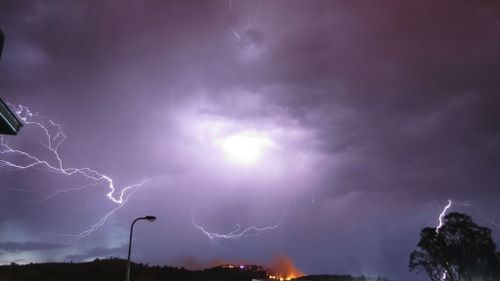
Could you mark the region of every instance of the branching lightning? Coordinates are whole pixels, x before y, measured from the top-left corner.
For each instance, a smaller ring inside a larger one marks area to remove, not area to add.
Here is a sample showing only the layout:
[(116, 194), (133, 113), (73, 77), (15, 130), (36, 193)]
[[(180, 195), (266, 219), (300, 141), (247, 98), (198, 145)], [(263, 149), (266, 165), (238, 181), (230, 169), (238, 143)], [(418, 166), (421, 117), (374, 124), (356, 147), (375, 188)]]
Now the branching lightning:
[[(86, 231), (74, 236), (78, 238), (86, 237), (96, 230), (105, 223), (108, 217), (124, 206), (135, 190), (150, 180), (144, 180), (139, 183), (126, 186), (119, 191), (117, 189), (112, 178), (89, 167), (79, 168), (65, 167), (63, 159), (59, 152), (59, 148), (65, 141), (67, 137), (63, 130), (61, 125), (52, 120), (44, 121), (38, 114), (31, 111), (28, 107), (20, 105), (16, 111), (17, 116), (21, 119), (25, 126), (30, 126), (35, 128), (42, 133), (42, 146), (47, 149), (50, 154), (52, 159), (43, 158), (34, 154), (15, 148), (9, 144), (6, 137), (0, 136), (0, 169), (5, 168), (10, 168), (20, 170), (26, 170), (35, 168), (67, 176), (80, 175), (91, 182), (78, 187), (62, 188), (50, 194), (41, 200), (33, 201), (33, 203), (44, 203), (60, 194), (74, 191), (78, 191), (93, 186), (104, 184), (108, 190), (106, 197), (113, 203), (118, 205), (104, 216), (104, 217)], [(12, 189), (17, 191), (24, 192), (31, 191), (41, 193), (40, 191), (32, 189)], [(6, 159), (16, 159), (16, 162)]]
[[(66, 236), (74, 238), (79, 239), (86, 237), (90, 235), (104, 224), (110, 216), (123, 207), (127, 203), (129, 199), (137, 190), (138, 189), (133, 189), (132, 191), (125, 196), (123, 203), (120, 204), (114, 208), (106, 214), (96, 223), (86, 230), (78, 234), (69, 234), (64, 236)], [(143, 184), (150, 180), (146, 180), (136, 185), (135, 187), (139, 187)]]
[(239, 239), (245, 237), (252, 236), (256, 236), (266, 231), (277, 229), (282, 223), (288, 212), (289, 211), (285, 211), (281, 216), (277, 223), (273, 225), (261, 227), (253, 226), (253, 225), (246, 228), (241, 228), (240, 224), (236, 224), (236, 228), (232, 231), (228, 233), (223, 233), (211, 232), (207, 230), (203, 227), (199, 225), (195, 222), (193, 213), (192, 211), (191, 218), (193, 226), (199, 230), (204, 234), (211, 240), (220, 239)]
[[(258, 226), (252, 225), (245, 228), (242, 228), (240, 224), (235, 224), (235, 229), (227, 233), (221, 233), (209, 231), (206, 227), (199, 225), (196, 221), (194, 217), (194, 209), (192, 209), (191, 216), (192, 225), (199, 230), (212, 241), (221, 240), (234, 240), (241, 239), (247, 237), (257, 236), (265, 232), (277, 229), (282, 225), (285, 219), (297, 206), (297, 201), (300, 199), (308, 199), (311, 197), (303, 197), (305, 198), (300, 198), (291, 202), (284, 212), (283, 212), (278, 220), (274, 224), (266, 226)], [(312, 205), (315, 202), (310, 201)]]
[(30, 203), (42, 204), (50, 200), (60, 194), (66, 193), (74, 191), (79, 191), (85, 189), (89, 187), (98, 185), (100, 183), (90, 183), (77, 187), (73, 187), (60, 189), (44, 197), (43, 199), (39, 200), (33, 200), (27, 202)]

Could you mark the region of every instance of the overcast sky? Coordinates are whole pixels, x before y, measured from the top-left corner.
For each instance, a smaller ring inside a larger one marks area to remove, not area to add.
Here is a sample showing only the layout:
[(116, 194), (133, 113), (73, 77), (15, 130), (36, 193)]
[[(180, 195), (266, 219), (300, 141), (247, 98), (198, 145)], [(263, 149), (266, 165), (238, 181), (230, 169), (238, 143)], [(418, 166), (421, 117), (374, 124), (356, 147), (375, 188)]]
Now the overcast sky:
[[(276, 254), (289, 256), (304, 273), (315, 273), (383, 275), (398, 280), (426, 280), (425, 276), (408, 273), (408, 256), (417, 244), (421, 228), (438, 225), (437, 217), (449, 199), (455, 201), (450, 211), (467, 212), (479, 224), (492, 228), (495, 241), (500, 244), (500, 230), (484, 218), (500, 222), (500, 4), (495, 1), (131, 1), (6, 1), (0, 2), (0, 27), (7, 36), (0, 66), (0, 96), (16, 110), (20, 104), (39, 114), (26, 119), (45, 125), (54, 138), (58, 131), (49, 120), (59, 123), (68, 138), (57, 148), (65, 168), (90, 168), (112, 179), (116, 190), (108, 199), (108, 182), (91, 180), (79, 174), (68, 176), (52, 172), (41, 164), (22, 170), (7, 166), (0, 167), (0, 262), (84, 261), (98, 257), (125, 257), (130, 221), (139, 216), (154, 214), (159, 220), (135, 225), (133, 261), (170, 265), (203, 266), (214, 260), (241, 261), (268, 264)], [(18, 136), (3, 138), (9, 146), (29, 153), (57, 166), (57, 158), (47, 147), (45, 131), (27, 123)], [(2, 160), (21, 165), (30, 161), (18, 154), (1, 154)], [(105, 223), (83, 238), (72, 237), (89, 229), (105, 217)], [(141, 187), (123, 190), (127, 202), (114, 203), (124, 188), (144, 181)], [(211, 235), (207, 233), (243, 234), (232, 238)], [(252, 225), (264, 229), (241, 232)]]

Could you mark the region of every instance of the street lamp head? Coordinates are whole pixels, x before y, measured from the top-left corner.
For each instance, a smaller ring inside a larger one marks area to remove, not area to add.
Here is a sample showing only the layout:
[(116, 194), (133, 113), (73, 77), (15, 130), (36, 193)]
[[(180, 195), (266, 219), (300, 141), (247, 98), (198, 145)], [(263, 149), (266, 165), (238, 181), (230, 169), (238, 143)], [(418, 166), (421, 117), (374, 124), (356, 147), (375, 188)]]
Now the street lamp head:
[(144, 218), (149, 221), (152, 222), (156, 220), (156, 217), (154, 216), (145, 216)]

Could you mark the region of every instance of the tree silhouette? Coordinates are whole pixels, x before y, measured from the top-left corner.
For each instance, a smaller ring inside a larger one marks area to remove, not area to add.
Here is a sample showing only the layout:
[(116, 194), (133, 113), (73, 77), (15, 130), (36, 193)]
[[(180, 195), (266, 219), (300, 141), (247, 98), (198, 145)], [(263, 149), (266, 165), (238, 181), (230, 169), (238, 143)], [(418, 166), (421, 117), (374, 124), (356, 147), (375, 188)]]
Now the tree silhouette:
[(417, 246), (419, 248), (411, 253), (409, 264), (410, 271), (414, 271), (418, 273), (425, 272), (432, 281), (492, 281), (500, 280), (500, 253), (496, 253), (496, 246), (491, 237), (491, 230), (485, 227), (481, 227), (474, 223), (469, 215), (454, 212), (449, 214), (444, 217), (444, 223), (440, 229), (428, 227), (422, 229), (420, 236), (420, 240)]

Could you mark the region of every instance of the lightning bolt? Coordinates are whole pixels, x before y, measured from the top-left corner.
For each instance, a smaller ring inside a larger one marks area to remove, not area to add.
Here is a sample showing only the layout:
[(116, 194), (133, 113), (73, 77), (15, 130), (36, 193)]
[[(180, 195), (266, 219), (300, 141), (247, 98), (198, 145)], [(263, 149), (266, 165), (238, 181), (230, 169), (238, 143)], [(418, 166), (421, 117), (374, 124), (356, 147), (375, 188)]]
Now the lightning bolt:
[[(254, 12), (250, 14), (247, 14), (246, 19), (247, 27), (246, 25), (246, 30), (249, 30), (253, 28), (253, 22), (256, 20), (260, 13), (262, 4), (262, 0), (258, 0), (256, 5), (255, 8)], [(227, 8), (230, 13), (232, 12), (233, 8), (233, 4), (232, 0), (227, 0)], [(231, 33), (234, 35), (237, 40), (241, 40), (242, 39), (239, 33), (233, 29), (231, 29)]]
[[(448, 210), (452, 207), (453, 203), (466, 207), (469, 207), (474, 209), (476, 213), (481, 219), (486, 221), (490, 223), (492, 225), (498, 228), (500, 228), (500, 224), (499, 224), (492, 219), (487, 217), (483, 216), (477, 207), (469, 203), (466, 203), (454, 200), (448, 199), (448, 202), (441, 212), (438, 218), (438, 224), (435, 231), (437, 236), (444, 223), (443, 220), (445, 215)], [(449, 273), (448, 273), (447, 269), (443, 269), (443, 272), (441, 276), (440, 281), (446, 281)], [(451, 268), (453, 273), (456, 273), (456, 271), (452, 266)]]
[(440, 281), (445, 281), (447, 277), (447, 271), (445, 268), (444, 271), (440, 279)]
[(448, 203), (444, 208), (440, 214), (438, 218), (438, 226), (436, 228), (436, 235), (440, 233), (439, 232), (441, 228), (443, 225), (443, 219), (447, 211), (452, 205), (452, 201), (448, 199)]
[(490, 218), (485, 216), (480, 212), (478, 207), (473, 205), (470, 203), (466, 203), (454, 200), (448, 199), (448, 202), (441, 212), (438, 218), (438, 224), (436, 228), (436, 234), (439, 234), (439, 232), (443, 225), (444, 224), (443, 219), (446, 214), (447, 211), (452, 207), (453, 203), (465, 207), (469, 208), (473, 208), (477, 216), (481, 219), (487, 222), (493, 226), (500, 229), (500, 224), (498, 223), (494, 220)]
[[(293, 210), (297, 208), (297, 201), (304, 198), (308, 199), (311, 197), (305, 197), (303, 198), (299, 198), (290, 203), (289, 205), (281, 215), (279, 219), (274, 224), (266, 226), (258, 226), (252, 225), (245, 228), (242, 228), (240, 224), (236, 224), (234, 230), (227, 233), (221, 233), (209, 231), (206, 227), (199, 225), (196, 221), (194, 217), (194, 208), (192, 209), (191, 214), (191, 219), (193, 227), (197, 229), (206, 236), (212, 241), (221, 240), (234, 240), (241, 239), (247, 237), (257, 236), (265, 232), (277, 229), (282, 225), (285, 219)], [(311, 205), (315, 202), (311, 201)]]
[(57, 190), (54, 192), (44, 197), (43, 199), (39, 200), (35, 200), (27, 201), (27, 203), (31, 203), (42, 204), (50, 200), (60, 194), (66, 193), (74, 191), (79, 191), (87, 188), (92, 186), (96, 186), (100, 183), (87, 183), (89, 184), (81, 185), (83, 186), (61, 189)]
[(233, 35), (237, 38), (235, 39), (241, 40), (241, 36), (235, 31), (232, 31)]
[[(138, 189), (134, 189), (129, 193), (127, 194), (123, 202), (104, 215), (99, 221), (87, 229), (82, 232), (78, 234), (68, 234), (63, 236), (65, 236), (77, 239), (80, 239), (88, 236), (105, 224), (105, 223), (110, 216), (123, 207), (127, 203), (129, 199), (137, 190)], [(136, 185), (137, 188), (141, 186), (149, 180), (146, 180)]]
[[(38, 201), (32, 201), (35, 203), (44, 203), (58, 195), (64, 193), (81, 190), (89, 187), (104, 184), (108, 190), (106, 197), (113, 203), (118, 205), (109, 212), (95, 224), (85, 231), (79, 234), (74, 236), (78, 238), (82, 238), (88, 236), (104, 224), (108, 217), (124, 206), (128, 200), (138, 188), (145, 184), (149, 179), (138, 183), (126, 186), (117, 191), (112, 178), (94, 169), (87, 167), (79, 168), (69, 167), (65, 167), (63, 159), (59, 152), (59, 148), (65, 141), (67, 137), (63, 130), (61, 125), (50, 119), (46, 121), (36, 113), (31, 111), (27, 106), (19, 105), (16, 111), (17, 116), (23, 121), (25, 127), (30, 126), (36, 128), (42, 135), (42, 146), (47, 149), (52, 159), (44, 158), (17, 148), (12, 147), (4, 136), (0, 136), (0, 169), (8, 167), (19, 170), (38, 169), (68, 176), (80, 175), (91, 182), (78, 187), (73, 187), (60, 189)], [(22, 192), (31, 191), (41, 193), (41, 191), (25, 189), (13, 189)], [(6, 160), (14, 158), (17, 160), (23, 160), (17, 162)]]
[(259, 227), (253, 225), (246, 228), (241, 228), (240, 224), (236, 224), (236, 228), (232, 231), (228, 233), (220, 233), (207, 231), (205, 228), (199, 225), (195, 222), (193, 213), (192, 211), (191, 218), (193, 226), (199, 230), (211, 240), (220, 239), (238, 239), (249, 236), (256, 236), (266, 231), (277, 229), (282, 223), (288, 212), (288, 211), (281, 215), (280, 219), (274, 224), (269, 226)]

